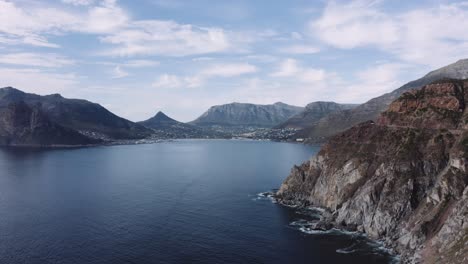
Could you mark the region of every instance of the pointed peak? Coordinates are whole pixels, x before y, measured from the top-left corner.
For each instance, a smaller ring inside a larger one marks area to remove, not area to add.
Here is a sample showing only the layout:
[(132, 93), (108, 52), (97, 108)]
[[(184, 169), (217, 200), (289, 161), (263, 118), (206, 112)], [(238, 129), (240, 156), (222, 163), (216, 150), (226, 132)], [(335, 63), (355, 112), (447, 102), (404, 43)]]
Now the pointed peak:
[(164, 118), (162, 117), (168, 118), (168, 116), (164, 113), (162, 111), (158, 111), (154, 117), (157, 118)]
[(156, 121), (164, 121), (162, 122), (166, 121), (175, 122), (177, 121), (171, 118), (161, 111), (158, 111), (154, 117), (152, 118), (151, 119), (151, 120)]
[(25, 93), (20, 90), (10, 86), (8, 86), (6, 87), (0, 88), (0, 91), (11, 93), (12, 92), (16, 92)]

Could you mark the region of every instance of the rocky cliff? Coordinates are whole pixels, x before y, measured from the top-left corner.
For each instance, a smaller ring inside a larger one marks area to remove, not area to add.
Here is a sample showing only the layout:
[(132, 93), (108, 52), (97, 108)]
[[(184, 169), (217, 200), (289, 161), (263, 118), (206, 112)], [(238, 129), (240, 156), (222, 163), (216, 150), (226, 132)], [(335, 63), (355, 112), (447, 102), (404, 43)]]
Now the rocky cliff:
[(372, 99), (352, 109), (347, 109), (335, 111), (325, 116), (318, 121), (311, 124), (303, 129), (296, 137), (308, 138), (312, 141), (322, 141), (327, 138), (345, 130), (356, 124), (369, 120), (375, 120), (379, 117), (380, 113), (386, 110), (389, 105), (403, 93), (412, 89), (419, 88), (432, 82), (443, 78), (462, 79), (468, 78), (468, 59), (464, 59), (428, 73), (421, 78), (410, 82), (391, 92)]
[(60, 126), (49, 120), (47, 116), (42, 111), (40, 105), (33, 106), (31, 107), (22, 101), (11, 103), (9, 105), (0, 109), (0, 145), (17, 146), (74, 146), (95, 144), (100, 143), (100, 141), (89, 138), (73, 130)]
[(277, 193), (278, 199), (285, 204), (311, 205), (328, 208), (332, 213), (326, 220), (341, 228), (356, 230), (367, 233), (370, 237), (383, 240), (401, 254), (403, 262), (426, 263), (467, 263), (468, 259), (468, 111), (466, 104), (468, 100), (468, 81), (443, 80), (403, 94), (382, 113), (376, 122), (370, 121), (359, 124), (331, 138), (311, 160), (294, 168)]

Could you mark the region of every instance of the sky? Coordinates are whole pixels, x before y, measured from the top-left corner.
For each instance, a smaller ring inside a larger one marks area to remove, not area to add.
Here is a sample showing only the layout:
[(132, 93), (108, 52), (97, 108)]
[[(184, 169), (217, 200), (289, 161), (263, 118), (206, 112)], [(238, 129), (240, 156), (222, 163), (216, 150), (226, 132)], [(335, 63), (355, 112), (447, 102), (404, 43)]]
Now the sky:
[(351, 1), (273, 0), (137, 0), (0, 0), (0, 87), (10, 86), (41, 95), (59, 93), (68, 98), (83, 98), (100, 104), (116, 114), (133, 121), (145, 120), (161, 111), (180, 121), (192, 121), (211, 106), (233, 102), (267, 104), (279, 102), (302, 106), (314, 101), (335, 101), (341, 103), (361, 103), (397, 88), (407, 82), (421, 77), (429, 71), (468, 57), (468, 2), (458, 1), (357, 0)]

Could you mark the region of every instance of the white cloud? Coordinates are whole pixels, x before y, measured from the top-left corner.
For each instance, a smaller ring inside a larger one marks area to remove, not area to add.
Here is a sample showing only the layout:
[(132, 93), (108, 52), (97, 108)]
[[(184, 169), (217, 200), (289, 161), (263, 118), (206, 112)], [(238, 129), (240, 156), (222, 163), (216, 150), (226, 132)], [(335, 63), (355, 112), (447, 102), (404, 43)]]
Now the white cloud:
[(300, 71), (297, 60), (291, 59), (287, 59), (280, 63), (279, 70), (272, 74), (273, 77), (290, 77), (296, 74)]
[(71, 21), (76, 19), (72, 15), (67, 12), (52, 8), (48, 8), (32, 9), (27, 11), (17, 6), (12, 2), (0, 0), (0, 34), (3, 35), (0, 41), (7, 44), (17, 44), (21, 43), (38, 46), (51, 47), (58, 47), (56, 44), (50, 43), (47, 40), (42, 34), (47, 33), (55, 33), (60, 30)]
[(297, 32), (292, 32), (291, 34), (291, 38), (295, 40), (302, 40), (303, 38), (302, 34), (301, 34)]
[(164, 74), (160, 76), (152, 83), (152, 87), (157, 88), (178, 88), (182, 86), (184, 82), (182, 79), (175, 75), (168, 74)]
[(152, 67), (159, 66), (160, 62), (159, 61), (151, 60), (140, 59), (138, 60), (130, 60), (119, 62), (104, 61), (96, 62), (96, 64), (100, 65), (113, 66), (117, 67), (118, 66), (128, 68), (139, 68)]
[(227, 63), (225, 64), (214, 64), (203, 69), (202, 69), (195, 74), (191, 76), (179, 76), (171, 74), (164, 74), (159, 76), (152, 84), (153, 87), (158, 88), (190, 88), (199, 87), (203, 85), (208, 79), (213, 78), (219, 77), (224, 78), (234, 77), (251, 73), (255, 73), (258, 69), (253, 65), (245, 63)]
[(73, 30), (99, 34), (108, 34), (114, 32), (123, 28), (130, 23), (130, 18), (128, 14), (120, 7), (116, 4), (116, 0), (103, 0), (100, 5), (90, 8), (84, 18), (82, 18), (86, 20), (80, 21)]
[(279, 66), (277, 71), (271, 74), (272, 77), (288, 78), (292, 78), (299, 81), (303, 83), (311, 83), (318, 82), (324, 80), (326, 76), (326, 72), (322, 69), (309, 68), (301, 66), (297, 60), (288, 58), (284, 60)]
[(116, 66), (113, 70), (112, 74), (112, 78), (115, 79), (121, 78), (129, 76), (129, 73), (123, 70), (120, 66)]
[(61, 67), (69, 65), (74, 64), (74, 61), (67, 58), (61, 55), (52, 53), (28, 53), (11, 53), (0, 55), (0, 63), (2, 64), (23, 65), (27, 66), (46, 67)]
[(78, 83), (78, 79), (74, 74), (66, 73), (61, 73), (45, 71), (37, 69), (25, 68), (21, 69), (15, 68), (0, 68), (0, 87), (10, 86), (15, 87), (24, 91), (41, 94), (48, 94), (60, 92), (73, 89)]
[(143, 67), (149, 67), (158, 66), (160, 63), (158, 61), (150, 60), (130, 60), (122, 64), (126, 67), (138, 68)]
[(304, 45), (294, 45), (286, 47), (285, 47), (279, 50), (283, 53), (294, 54), (312, 54), (317, 53), (321, 50), (320, 49), (314, 46)]
[(77, 6), (87, 6), (92, 4), (96, 1), (94, 0), (62, 0), (63, 3), (70, 4)]
[(402, 70), (408, 67), (408, 65), (397, 63), (381, 63), (359, 71), (356, 74), (356, 81), (349, 85), (343, 84), (340, 88), (339, 86), (340, 92), (335, 99), (346, 102), (364, 102), (370, 99), (391, 91), (401, 86), (403, 83), (400, 77)]
[(226, 52), (247, 52), (246, 44), (262, 38), (277, 34), (269, 29), (263, 32), (233, 32), (217, 27), (203, 27), (190, 24), (182, 24), (168, 20), (137, 20), (132, 18), (122, 7), (118, 5), (116, 0), (102, 0), (93, 5), (93, 1), (85, 0), (66, 0), (67, 3), (84, 6), (84, 9), (60, 9), (56, 7), (49, 7), (45, 4), (28, 7), (3, 0), (0, 0), (0, 43), (13, 45), (22, 44), (55, 48), (60, 46), (49, 41), (48, 37), (72, 33), (84, 33), (97, 35), (102, 43), (111, 45), (102, 50), (98, 54), (114, 56), (158, 55), (165, 56), (180, 56)]
[(184, 56), (195, 54), (204, 54), (225, 51), (229, 49), (231, 44), (225, 31), (219, 28), (201, 28), (190, 25), (184, 25), (171, 21), (145, 20), (147, 21), (136, 21), (130, 24), (127, 28), (114, 33), (100, 39), (105, 43), (113, 44), (117, 46), (103, 53), (106, 55), (121, 56), (146, 55)]
[(254, 73), (258, 70), (256, 66), (246, 63), (235, 63), (233, 64), (219, 64), (211, 66), (201, 71), (199, 75), (203, 76), (204, 77), (231, 77), (252, 73)]
[(379, 12), (375, 7), (375, 1), (367, 0), (358, 0), (344, 4), (333, 1), (329, 2), (320, 18), (310, 24), (311, 29), (324, 41), (339, 48), (348, 49), (366, 45), (384, 45), (398, 41), (398, 30), (397, 26), (392, 19), (383, 13)]
[(381, 11), (379, 1), (358, 0), (343, 4), (332, 1), (328, 3), (320, 18), (310, 22), (311, 33), (327, 44), (343, 49), (350, 49), (358, 47), (373, 46), (395, 55), (404, 61), (438, 67), (468, 56), (468, 36), (466, 32), (468, 17), (467, 3), (443, 4), (434, 7), (417, 9), (396, 14), (389, 14)]

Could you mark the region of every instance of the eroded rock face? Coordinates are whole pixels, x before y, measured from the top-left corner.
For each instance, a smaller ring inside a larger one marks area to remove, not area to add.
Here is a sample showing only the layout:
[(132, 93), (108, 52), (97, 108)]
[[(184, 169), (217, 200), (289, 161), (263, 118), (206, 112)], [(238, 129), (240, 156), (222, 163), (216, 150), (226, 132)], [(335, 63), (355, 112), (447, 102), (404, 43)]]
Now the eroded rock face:
[(99, 141), (87, 137), (73, 130), (61, 126), (49, 120), (47, 116), (42, 113), (40, 104), (32, 107), (21, 101), (18, 102), (11, 103), (6, 107), (0, 108), (0, 146), (8, 145), (13, 146), (73, 146), (97, 144)]
[(400, 253), (404, 262), (443, 263), (465, 263), (468, 259), (468, 202), (468, 136), (467, 123), (468, 111), (465, 105), (468, 100), (468, 82), (446, 80), (425, 86), (419, 90), (406, 93), (390, 105), (388, 110), (382, 114), (377, 123), (371, 121), (360, 124), (332, 138), (310, 161), (294, 168), (277, 193), (278, 199), (285, 203), (305, 204), (330, 208), (333, 213), (333, 222), (338, 226), (362, 231), (374, 238), (382, 238)]

